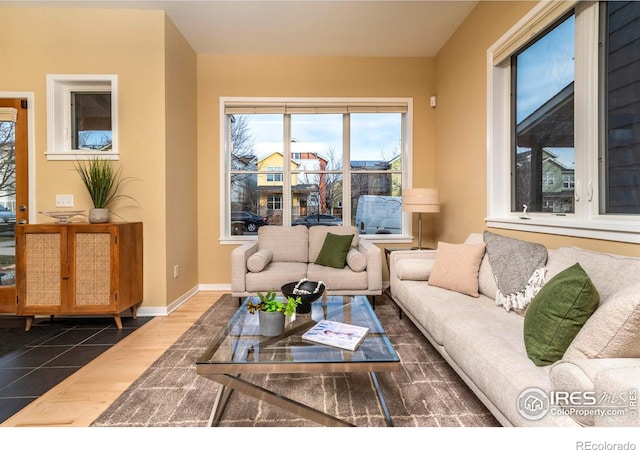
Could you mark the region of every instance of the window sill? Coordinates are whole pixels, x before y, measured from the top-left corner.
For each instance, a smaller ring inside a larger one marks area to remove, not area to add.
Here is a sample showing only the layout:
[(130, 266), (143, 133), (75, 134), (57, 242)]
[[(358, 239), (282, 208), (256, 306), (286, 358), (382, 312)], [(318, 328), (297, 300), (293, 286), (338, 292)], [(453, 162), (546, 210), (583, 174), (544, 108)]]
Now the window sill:
[(119, 152), (89, 151), (50, 151), (45, 153), (47, 160), (69, 160), (73, 161), (80, 160), (89, 160), (95, 158), (109, 160), (119, 160)]
[(529, 219), (522, 219), (518, 217), (490, 217), (485, 219), (488, 227), (521, 231), (543, 233), (576, 237), (634, 243), (640, 243), (640, 226), (630, 221), (617, 221), (609, 219), (593, 219), (589, 221), (580, 221), (573, 216), (536, 217), (532, 215)]
[[(364, 239), (375, 244), (387, 244), (391, 243), (396, 244), (412, 244), (414, 240), (410, 237), (398, 235), (390, 238), (390, 235), (383, 235), (386, 237), (380, 237), (380, 235), (360, 235), (360, 239)], [(239, 245), (257, 240), (257, 235), (250, 235), (252, 236), (222, 237), (218, 240), (221, 245)]]

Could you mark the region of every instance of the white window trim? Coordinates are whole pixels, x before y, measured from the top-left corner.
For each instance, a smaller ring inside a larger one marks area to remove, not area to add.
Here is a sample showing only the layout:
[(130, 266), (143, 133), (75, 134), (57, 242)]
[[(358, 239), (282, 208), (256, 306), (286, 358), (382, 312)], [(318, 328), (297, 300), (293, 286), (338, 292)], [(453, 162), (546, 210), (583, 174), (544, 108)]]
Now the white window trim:
[[(48, 160), (85, 160), (95, 158), (115, 160), (119, 159), (118, 135), (118, 92), (117, 75), (82, 75), (74, 74), (70, 75), (48, 74), (46, 78), (47, 104), (47, 149), (45, 153)], [(112, 149), (107, 151), (87, 150), (71, 150), (71, 125), (70, 96), (72, 91), (103, 91), (111, 93), (112, 116)]]
[(554, 7), (558, 2), (543, 1), (538, 4), (487, 51), (487, 215), (485, 219), (487, 227), (635, 243), (640, 243), (640, 221), (637, 215), (604, 215), (598, 213), (598, 127), (589, 124), (598, 124), (598, 2), (582, 2), (577, 6), (576, 25), (575, 126), (575, 147), (583, 150), (575, 152), (575, 212), (571, 214), (530, 213), (511, 212), (511, 199), (510, 170), (511, 162), (510, 109), (510, 77), (509, 58), (494, 66), (495, 55), (517, 37), (522, 35), (521, 31), (545, 16), (552, 14), (558, 19), (574, 6), (576, 2), (567, 2), (562, 8)]
[[(227, 137), (231, 134), (226, 130), (227, 124), (225, 110), (225, 103), (240, 102), (251, 104), (263, 103), (267, 105), (276, 103), (323, 104), (334, 103), (338, 105), (351, 104), (391, 104), (406, 103), (407, 111), (402, 126), (405, 139), (401, 150), (403, 157), (402, 189), (412, 187), (412, 177), (413, 111), (413, 98), (345, 98), (339, 97), (335, 98), (265, 97), (220, 97), (219, 102), (220, 133), (219, 142), (220, 155), (219, 153), (220, 173), (219, 179), (220, 205), (227, 210), (219, 216), (220, 235), (219, 242), (223, 245), (236, 245), (243, 242), (256, 240), (258, 236), (232, 236), (228, 218), (231, 217), (228, 203), (230, 182), (229, 163), (227, 156)], [(360, 235), (360, 238), (379, 244), (390, 243), (413, 243), (412, 213), (403, 212), (403, 227), (401, 235)], [(290, 209), (290, 200), (283, 196), (283, 209)], [(285, 174), (284, 179), (286, 184), (290, 170), (286, 164), (284, 168)], [(285, 154), (290, 154), (289, 144), (285, 138), (284, 146)], [(343, 140), (346, 144), (349, 139), (348, 128), (343, 133)], [(343, 209), (350, 215), (350, 204)], [(350, 184), (347, 184), (345, 195), (349, 194)]]

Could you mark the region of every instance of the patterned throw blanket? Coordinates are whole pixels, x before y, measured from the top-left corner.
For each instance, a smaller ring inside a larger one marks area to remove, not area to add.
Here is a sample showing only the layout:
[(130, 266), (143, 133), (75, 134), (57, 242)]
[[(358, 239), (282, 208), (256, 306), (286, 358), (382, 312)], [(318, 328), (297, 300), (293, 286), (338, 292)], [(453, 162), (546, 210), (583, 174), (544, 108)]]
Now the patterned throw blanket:
[(498, 289), (495, 300), (497, 305), (504, 307), (507, 311), (514, 310), (524, 310), (545, 283), (546, 265), (548, 255), (547, 250), (543, 245), (532, 243), (511, 238), (485, 231), (483, 237), (486, 245), (486, 249)]

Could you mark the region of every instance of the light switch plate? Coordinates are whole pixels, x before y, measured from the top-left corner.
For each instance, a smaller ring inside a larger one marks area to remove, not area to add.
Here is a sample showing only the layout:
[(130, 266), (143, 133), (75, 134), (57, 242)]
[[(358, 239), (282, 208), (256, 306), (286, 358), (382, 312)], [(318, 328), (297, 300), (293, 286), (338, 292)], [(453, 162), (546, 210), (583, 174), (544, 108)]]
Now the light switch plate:
[(73, 207), (74, 205), (74, 196), (72, 195), (56, 195), (56, 207)]

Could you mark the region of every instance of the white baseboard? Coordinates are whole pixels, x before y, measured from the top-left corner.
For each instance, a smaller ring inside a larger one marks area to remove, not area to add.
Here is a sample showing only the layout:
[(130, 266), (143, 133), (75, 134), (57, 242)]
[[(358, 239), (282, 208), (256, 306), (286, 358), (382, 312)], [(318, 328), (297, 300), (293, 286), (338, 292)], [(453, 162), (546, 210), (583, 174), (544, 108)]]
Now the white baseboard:
[(141, 307), (137, 309), (137, 315), (142, 317), (153, 316), (166, 316), (175, 310), (199, 292), (199, 286), (194, 286), (194, 287), (178, 298), (165, 307)]
[(231, 291), (231, 285), (229, 284), (200, 284), (199, 286), (199, 290), (202, 291)]

